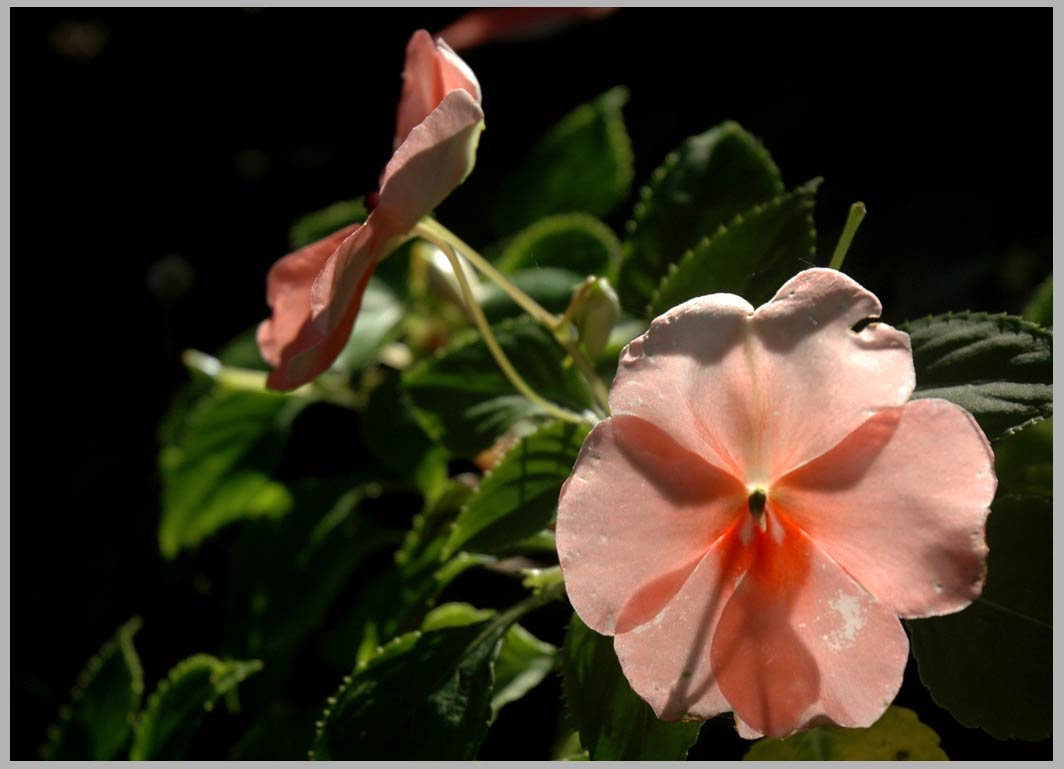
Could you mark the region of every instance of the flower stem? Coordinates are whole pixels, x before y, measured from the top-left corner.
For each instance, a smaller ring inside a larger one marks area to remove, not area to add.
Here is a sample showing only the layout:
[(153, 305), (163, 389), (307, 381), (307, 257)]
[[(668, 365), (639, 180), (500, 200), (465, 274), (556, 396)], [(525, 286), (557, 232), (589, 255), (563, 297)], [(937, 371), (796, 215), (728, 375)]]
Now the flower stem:
[(450, 261), (459, 284), (464, 299), (481, 333), (488, 348), (499, 367), (507, 378), (520, 393), (548, 413), (563, 421), (582, 424), (588, 421), (584, 417), (550, 402), (543, 398), (530, 387), (515, 369), (497, 341), (479, 304), (474, 297), (454, 247), (449, 243), (432, 238), (431, 242), (441, 248)]
[(866, 206), (861, 202), (856, 202), (851, 206), (847, 220), (829, 265), (831, 269), (840, 270), (855, 235), (866, 213)]
[(531, 317), (551, 331), (558, 343), (568, 352), (588, 383), (596, 401), (605, 414), (609, 414), (608, 391), (601, 379), (568, 332), (568, 320), (554, 315), (541, 306), (514, 284), (487, 260), (457, 236), (437, 221), (425, 217), (415, 228), (413, 232), (431, 242), (446, 253), (455, 248), (479, 271), (498, 285), (516, 304), (527, 312)]

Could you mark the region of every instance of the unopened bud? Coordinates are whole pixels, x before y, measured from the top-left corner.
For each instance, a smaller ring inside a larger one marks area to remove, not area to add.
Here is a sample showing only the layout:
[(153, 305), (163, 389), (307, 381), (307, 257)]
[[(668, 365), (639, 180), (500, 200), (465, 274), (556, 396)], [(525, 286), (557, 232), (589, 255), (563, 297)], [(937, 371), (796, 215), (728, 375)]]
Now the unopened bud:
[[(466, 305), (460, 283), (449, 258), (442, 250), (427, 242), (418, 240), (411, 247), (411, 286), (415, 293), (433, 293), (465, 309)], [(472, 267), (462, 255), (457, 253), (457, 259), (473, 297), (479, 301), (483, 289)]]
[(574, 310), (572, 317), (577, 327), (580, 340), (593, 358), (597, 358), (606, 347), (610, 332), (620, 316), (620, 304), (616, 293), (605, 277), (590, 278), (575, 291), (573, 300)]

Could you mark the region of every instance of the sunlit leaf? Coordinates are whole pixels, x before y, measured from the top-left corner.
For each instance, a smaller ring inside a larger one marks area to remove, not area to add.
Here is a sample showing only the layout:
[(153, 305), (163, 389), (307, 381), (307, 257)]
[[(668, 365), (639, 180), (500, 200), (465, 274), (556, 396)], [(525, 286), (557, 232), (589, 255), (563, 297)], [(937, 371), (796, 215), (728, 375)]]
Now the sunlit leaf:
[(821, 726), (782, 740), (764, 738), (755, 742), (744, 758), (745, 760), (766, 761), (817, 760), (878, 761), (912, 760), (917, 761), (949, 760), (939, 744), (940, 738), (931, 728), (921, 722), (915, 712), (902, 707), (890, 707), (876, 723), (867, 728), (848, 728)]
[(193, 547), (220, 528), (242, 518), (283, 515), (291, 505), (290, 493), (271, 476), (280, 462), (286, 428), (294, 413), (306, 403), (302, 400), (278, 394), (217, 387), (194, 403), (177, 441), (162, 448), (158, 457), (163, 487), (159, 540), (160, 550), (165, 557), (172, 558), (183, 548)]

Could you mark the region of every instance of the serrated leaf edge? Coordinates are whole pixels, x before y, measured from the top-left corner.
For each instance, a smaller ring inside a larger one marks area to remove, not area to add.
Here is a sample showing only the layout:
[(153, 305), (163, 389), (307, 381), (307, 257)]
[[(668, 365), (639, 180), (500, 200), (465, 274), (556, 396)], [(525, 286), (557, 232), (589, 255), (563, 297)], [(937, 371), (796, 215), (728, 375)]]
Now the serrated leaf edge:
[(548, 430), (564, 424), (561, 420), (553, 419), (539, 426), (532, 432), (519, 439), (514, 445), (507, 449), (497, 463), (483, 475), (476, 490), (461, 508), (449, 527), (447, 540), (441, 553), (441, 562), (445, 561), (452, 557), (460, 550), (461, 546), (453, 546), (451, 542), (463, 515), (465, 515), (469, 507), (478, 496), (484, 485), (509, 458), (523, 448), (525, 442), (539, 436)]
[(607, 247), (610, 266), (620, 261), (624, 249), (620, 240), (610, 227), (598, 218), (583, 212), (570, 212), (546, 216), (527, 226), (515, 235), (503, 250), (497, 261), (498, 268), (507, 273), (520, 268), (520, 264), (512, 266), (508, 263), (517, 261), (517, 256), (528, 249), (529, 245), (539, 239), (570, 230), (582, 229), (589, 232)]
[(206, 711), (210, 711), (216, 699), (227, 692), (263, 667), (262, 660), (224, 660), (205, 653), (199, 653), (183, 659), (171, 668), (149, 697), (135, 724), (133, 745), (131, 749), (130, 760), (142, 760), (133, 756), (137, 738), (165, 695), (185, 676), (194, 669), (209, 669), (211, 674), (209, 680), (211, 684), (218, 684), (223, 674), (233, 673), (233, 680), (224, 688), (216, 687), (213, 698), (203, 705)]
[[(636, 233), (652, 207), (652, 202), (665, 179), (673, 170), (680, 161), (683, 148), (691, 141), (715, 130), (740, 136), (749, 142), (755, 154), (765, 161), (774, 178), (778, 196), (785, 193), (781, 171), (760, 139), (742, 127), (737, 121), (728, 120), (708, 130), (688, 137), (681, 142), (680, 147), (668, 153), (662, 163), (652, 172), (650, 181), (641, 187), (631, 216), (625, 223), (624, 230), (627, 247), (631, 242), (631, 235)], [(621, 265), (629, 259), (629, 249), (626, 247)]]
[(714, 233), (703, 237), (700, 241), (686, 251), (679, 260), (670, 264), (645, 309), (646, 317), (653, 318), (670, 308), (655, 309), (668, 282), (682, 266), (700, 257), (702, 253), (721, 238), (751, 219), (781, 207), (792, 200), (804, 200), (802, 206), (806, 210), (805, 217), (813, 244), (810, 248), (809, 257), (816, 258), (816, 230), (813, 215), (815, 200), (811, 197), (805, 197), (810, 193), (815, 193), (822, 181), (820, 176), (811, 180), (789, 192), (778, 195), (769, 201), (755, 205), (749, 209), (736, 215), (732, 220), (725, 224), (721, 224)]
[(63, 730), (73, 714), (73, 706), (77, 704), (102, 667), (105, 658), (113, 652), (116, 646), (123, 656), (132, 673), (131, 689), (134, 695), (133, 711), (128, 715), (131, 731), (134, 725), (144, 689), (143, 668), (132, 644), (132, 639), (144, 624), (140, 616), (134, 616), (122, 625), (118, 629), (87, 662), (85, 667), (79, 674), (74, 685), (69, 692), (67, 702), (59, 708), (56, 722), (48, 729), (45, 743), (39, 750), (42, 760), (54, 760), (53, 752), (58, 746)]

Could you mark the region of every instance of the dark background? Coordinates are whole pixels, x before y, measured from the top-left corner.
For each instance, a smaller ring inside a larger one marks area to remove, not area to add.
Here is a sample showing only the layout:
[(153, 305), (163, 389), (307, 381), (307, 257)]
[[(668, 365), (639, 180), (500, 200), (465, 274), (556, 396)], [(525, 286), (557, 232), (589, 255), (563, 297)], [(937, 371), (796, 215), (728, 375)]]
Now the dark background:
[[(286, 249), (286, 228), (300, 214), (371, 191), (390, 150), (405, 42), (415, 28), (439, 30), (460, 12), (428, 9), (374, 10), (73, 11), (16, 9), (12, 13), (12, 294), (20, 375), (13, 410), (20, 437), (12, 515), (12, 757), (32, 759), (79, 669), (116, 627), (136, 612), (146, 619), (137, 641), (149, 690), (175, 661), (195, 651), (217, 652), (222, 620), (208, 580), (186, 564), (163, 564), (156, 551), (155, 423), (184, 375), (178, 356), (185, 347), (212, 350), (265, 316), (264, 273)], [(882, 299), (889, 322), (950, 309), (1019, 312), (1036, 283), (1051, 271), (1051, 12), (943, 13), (627, 9), (604, 21), (577, 27), (548, 40), (489, 46), (465, 55), (482, 83), (487, 124), (474, 176), (486, 187), (503, 174), (537, 135), (574, 106), (619, 83), (632, 89), (626, 116), (636, 155), (638, 185), (682, 138), (732, 118), (763, 139), (791, 186), (824, 175), (816, 216), (825, 264), (851, 201), (864, 200), (870, 212), (847, 259), (847, 270)], [(960, 727), (931, 703), (910, 670), (899, 703), (913, 707), (939, 732), (951, 758), (1051, 757), (1051, 744), (1001, 743)], [(509, 747), (540, 713), (553, 712), (558, 687), (551, 682), (505, 712), (485, 748), (485, 756), (540, 758)], [(742, 753), (729, 727), (714, 721), (691, 757)], [(441, 214), (455, 230), (477, 244), (478, 222), (445, 217), (463, 205), (460, 190)], [(217, 758), (227, 736), (212, 723), (193, 750)], [(308, 702), (320, 702), (336, 684), (308, 693)], [(610, 223), (623, 226), (629, 204)]]

